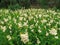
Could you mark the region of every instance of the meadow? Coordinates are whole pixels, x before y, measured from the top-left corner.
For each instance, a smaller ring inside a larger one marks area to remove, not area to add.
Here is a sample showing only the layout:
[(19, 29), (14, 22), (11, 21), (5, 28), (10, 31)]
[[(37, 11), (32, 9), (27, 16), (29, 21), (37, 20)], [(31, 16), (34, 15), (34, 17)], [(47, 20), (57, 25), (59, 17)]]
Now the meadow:
[(60, 10), (54, 11), (56, 10), (46, 9), (27, 9), (21, 10), (23, 9), (13, 11), (8, 9), (0, 9), (0, 45), (60, 45)]

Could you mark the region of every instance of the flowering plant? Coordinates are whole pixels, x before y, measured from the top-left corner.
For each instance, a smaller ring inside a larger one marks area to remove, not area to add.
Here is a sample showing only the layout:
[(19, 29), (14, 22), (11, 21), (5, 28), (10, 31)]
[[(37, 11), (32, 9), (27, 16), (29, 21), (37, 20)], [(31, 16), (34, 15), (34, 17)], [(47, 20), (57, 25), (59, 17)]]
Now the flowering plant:
[(4, 9), (0, 9), (0, 45), (59, 45), (60, 43), (60, 11), (55, 12), (57, 11), (53, 10), (52, 10), (48, 9), (49, 10), (43, 9), (33, 9), (19, 10), (15, 10), (15, 11)]

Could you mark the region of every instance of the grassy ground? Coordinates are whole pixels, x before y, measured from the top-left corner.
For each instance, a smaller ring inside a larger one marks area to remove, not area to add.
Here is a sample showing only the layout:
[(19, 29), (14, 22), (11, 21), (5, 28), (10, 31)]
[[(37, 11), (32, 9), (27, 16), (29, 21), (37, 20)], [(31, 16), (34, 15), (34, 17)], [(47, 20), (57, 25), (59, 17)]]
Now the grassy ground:
[(22, 10), (17, 10), (13, 11), (8, 9), (0, 9), (0, 45), (60, 45), (60, 12), (58, 9), (57, 11), (49, 9), (26, 9), (24, 10), (20, 9)]

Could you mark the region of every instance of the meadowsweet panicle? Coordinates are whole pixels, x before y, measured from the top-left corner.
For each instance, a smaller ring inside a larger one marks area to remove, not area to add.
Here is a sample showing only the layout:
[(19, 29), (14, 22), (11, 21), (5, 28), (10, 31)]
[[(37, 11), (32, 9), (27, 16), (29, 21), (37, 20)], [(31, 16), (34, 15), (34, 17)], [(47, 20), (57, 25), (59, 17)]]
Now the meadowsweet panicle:
[(2, 31), (5, 32), (7, 28), (5, 27), (7, 26), (1, 26)]
[(16, 23), (17, 19), (16, 21), (16, 18), (13, 18), (14, 23)]
[(27, 22), (24, 22), (23, 26), (28, 26)]
[(25, 34), (20, 34), (21, 40), (22, 41), (25, 43), (27, 43), (29, 40), (27, 31)]
[(28, 15), (26, 14), (23, 15), (26, 17), (28, 17)]
[(49, 33), (53, 35), (57, 35), (57, 30), (53, 28), (50, 30), (49, 29)]
[(48, 34), (50, 33), (46, 32), (46, 36), (50, 35)]
[(9, 20), (6, 18), (4, 18), (4, 22), (7, 22)]
[(10, 23), (9, 28), (10, 30), (12, 26), (12, 25)]
[(23, 17), (19, 17), (19, 20), (22, 21), (23, 19)]
[(33, 16), (29, 16), (28, 18), (29, 20), (33, 19)]
[(53, 23), (54, 20), (50, 20), (50, 23)]
[(39, 18), (43, 17), (41, 16), (43, 15), (39, 14)]
[(6, 36), (8, 40), (11, 40), (11, 36), (9, 35)]
[(9, 13), (9, 10), (6, 10), (5, 13)]
[(58, 39), (60, 37), (56, 36), (55, 35), (55, 39)]
[(21, 22), (19, 22), (18, 25), (19, 29), (21, 27), (23, 27)]
[(48, 20), (44, 19), (40, 21), (43, 23), (46, 23), (47, 21)]
[(4, 24), (4, 21), (0, 21), (1, 24)]
[(50, 22), (45, 25), (49, 26), (51, 25), (51, 24)]
[(43, 31), (39, 30), (37, 31), (40, 33)]
[(37, 37), (37, 44), (40, 44), (41, 43), (39, 39)]

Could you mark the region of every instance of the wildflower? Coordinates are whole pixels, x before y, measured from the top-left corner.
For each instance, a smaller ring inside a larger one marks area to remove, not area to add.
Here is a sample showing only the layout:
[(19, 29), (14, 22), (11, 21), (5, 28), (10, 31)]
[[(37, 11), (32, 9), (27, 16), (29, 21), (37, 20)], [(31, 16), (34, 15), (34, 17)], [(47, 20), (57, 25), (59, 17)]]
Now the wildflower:
[(28, 26), (27, 22), (24, 22), (23, 26)]
[(34, 25), (35, 24), (30, 25), (30, 29), (31, 29), (35, 26)]
[(39, 39), (37, 37), (37, 44), (40, 44), (41, 43)]
[(9, 35), (6, 36), (8, 40), (11, 40), (11, 36)]
[(9, 10), (6, 10), (5, 13), (9, 13)]
[(16, 18), (13, 18), (14, 23), (16, 23)]
[(6, 18), (4, 18), (4, 21), (7, 22), (9, 20)]
[(1, 21), (0, 20), (1, 24), (5, 24), (3, 23), (5, 22)]
[(49, 15), (42, 15), (45, 17), (49, 17)]
[(12, 26), (12, 25), (10, 23), (9, 28), (10, 30)]
[(55, 39), (58, 39), (58, 36), (55, 36)]
[(26, 14), (23, 15), (26, 17), (28, 17), (28, 15)]
[(24, 18), (24, 21), (26, 21), (26, 18)]
[(40, 21), (43, 23), (46, 23), (47, 21), (48, 20), (44, 19)]
[(22, 23), (20, 21), (18, 24), (19, 29), (21, 26), (22, 28)]
[(50, 34), (55, 35), (57, 35), (57, 30), (53, 28), (50, 30), (49, 29)]
[(46, 36), (50, 35), (48, 34), (50, 33), (46, 32)]
[(49, 26), (52, 24), (48, 23), (46, 24)]
[(28, 34), (29, 33), (24, 33), (26, 34), (20, 34), (21, 40), (22, 41), (25, 43), (27, 43), (29, 41)]
[(1, 26), (2, 31), (5, 32), (6, 30), (6, 26)]
[(19, 17), (19, 20), (22, 21), (23, 17)]
[(43, 15), (39, 14), (39, 18), (41, 18), (41, 16)]
[(38, 17), (38, 15), (34, 15), (36, 16), (37, 19)]
[(29, 16), (29, 18), (28, 16), (29, 20), (33, 19), (33, 16)]
[(30, 30), (33, 32), (34, 32), (34, 29)]
[(37, 31), (40, 33), (43, 31), (39, 30)]
[(53, 23), (54, 20), (50, 20), (50, 23)]

